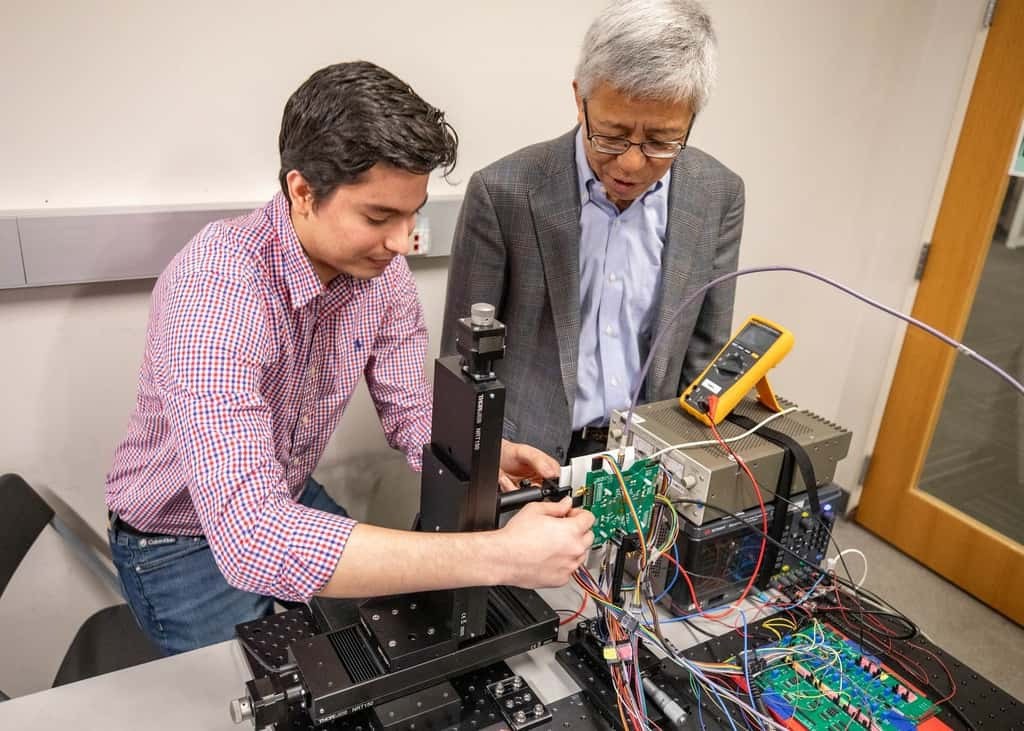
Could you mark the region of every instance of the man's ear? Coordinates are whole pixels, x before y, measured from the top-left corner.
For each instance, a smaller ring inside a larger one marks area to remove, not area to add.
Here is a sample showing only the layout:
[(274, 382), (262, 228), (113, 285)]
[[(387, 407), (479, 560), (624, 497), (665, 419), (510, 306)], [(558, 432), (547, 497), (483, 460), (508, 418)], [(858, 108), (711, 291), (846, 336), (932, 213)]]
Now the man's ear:
[(580, 93), (578, 82), (574, 79), (572, 82), (573, 91), (578, 113), (577, 116), (577, 122), (582, 127), (585, 123), (582, 97)]
[(308, 216), (313, 210), (313, 203), (314, 199), (311, 187), (302, 174), (296, 170), (290, 170), (286, 176), (286, 182), (293, 212), (303, 216)]

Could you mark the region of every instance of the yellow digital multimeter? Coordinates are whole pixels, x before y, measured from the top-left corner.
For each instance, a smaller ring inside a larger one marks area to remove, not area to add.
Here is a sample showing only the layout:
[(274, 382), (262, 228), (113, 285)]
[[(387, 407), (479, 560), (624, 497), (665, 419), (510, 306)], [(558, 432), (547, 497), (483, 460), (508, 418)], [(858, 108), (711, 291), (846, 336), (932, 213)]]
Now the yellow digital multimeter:
[(695, 381), (685, 389), (679, 399), (681, 407), (705, 424), (711, 425), (713, 420), (709, 416), (709, 397), (717, 397), (713, 423), (717, 425), (733, 410), (752, 388), (757, 388), (759, 401), (774, 411), (781, 410), (766, 378), (767, 372), (778, 363), (792, 348), (794, 337), (790, 331), (764, 318), (751, 316)]

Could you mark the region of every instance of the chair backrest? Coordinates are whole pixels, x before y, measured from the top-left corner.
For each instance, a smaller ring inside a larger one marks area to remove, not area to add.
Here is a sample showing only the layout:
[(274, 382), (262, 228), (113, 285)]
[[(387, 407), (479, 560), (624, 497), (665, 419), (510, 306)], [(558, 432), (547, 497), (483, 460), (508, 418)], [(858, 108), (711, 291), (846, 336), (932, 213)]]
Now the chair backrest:
[(2, 595), (15, 572), (39, 535), (54, 516), (54, 512), (29, 484), (18, 475), (12, 474), (0, 475), (0, 597)]

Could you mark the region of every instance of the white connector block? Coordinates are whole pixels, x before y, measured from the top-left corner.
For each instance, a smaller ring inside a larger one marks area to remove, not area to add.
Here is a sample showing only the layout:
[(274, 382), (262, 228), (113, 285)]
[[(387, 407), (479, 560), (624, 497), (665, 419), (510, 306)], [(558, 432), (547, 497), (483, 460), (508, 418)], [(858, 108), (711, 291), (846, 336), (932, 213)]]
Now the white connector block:
[[(586, 484), (586, 475), (592, 471), (593, 460), (603, 454), (611, 456), (617, 461), (621, 453), (623, 459), (619, 469), (624, 472), (631, 468), (636, 460), (636, 451), (633, 446), (576, 457), (570, 460), (570, 464), (561, 468), (559, 483), (560, 487), (571, 486), (573, 495), (580, 488)], [(602, 460), (602, 470), (612, 475), (612, 468), (606, 461)]]

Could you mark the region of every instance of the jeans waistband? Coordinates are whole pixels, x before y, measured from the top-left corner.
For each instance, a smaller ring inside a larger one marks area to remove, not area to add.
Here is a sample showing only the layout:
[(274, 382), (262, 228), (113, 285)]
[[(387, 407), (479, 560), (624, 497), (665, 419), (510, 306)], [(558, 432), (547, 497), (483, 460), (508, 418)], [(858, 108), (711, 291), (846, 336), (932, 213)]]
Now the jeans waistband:
[(108, 510), (108, 520), (110, 529), (119, 531), (138, 538), (159, 538), (164, 537), (168, 534), (147, 532), (136, 529), (121, 518), (114, 512)]

